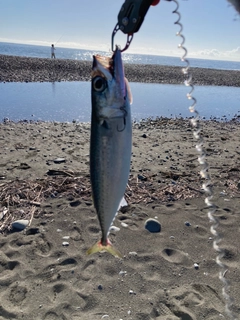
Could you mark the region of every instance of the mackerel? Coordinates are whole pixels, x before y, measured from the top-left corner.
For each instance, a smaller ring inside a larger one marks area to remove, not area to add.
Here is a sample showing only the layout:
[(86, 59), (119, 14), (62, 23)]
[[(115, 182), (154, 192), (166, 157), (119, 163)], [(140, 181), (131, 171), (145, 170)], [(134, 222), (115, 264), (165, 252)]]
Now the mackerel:
[(102, 233), (101, 240), (88, 250), (87, 253), (91, 254), (96, 252), (107, 251), (115, 256), (121, 257), (120, 252), (114, 248), (108, 238), (109, 230), (121, 204), (128, 180), (130, 168), (132, 139), (132, 129), (130, 105), (132, 100), (129, 85), (125, 78), (120, 49), (117, 47), (111, 58), (98, 55), (93, 57), (92, 80), (92, 90), (91, 88), (92, 102), (91, 131), (90, 146), (90, 175), (93, 200), (99, 221)]

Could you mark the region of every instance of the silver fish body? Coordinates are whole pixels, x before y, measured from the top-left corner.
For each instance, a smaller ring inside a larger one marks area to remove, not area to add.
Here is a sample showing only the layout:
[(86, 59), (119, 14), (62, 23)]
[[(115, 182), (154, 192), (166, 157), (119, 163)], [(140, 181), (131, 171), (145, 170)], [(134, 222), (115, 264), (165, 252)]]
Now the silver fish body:
[(94, 56), (92, 79), (92, 111), (91, 128), (90, 151), (90, 172), (93, 200), (101, 228), (102, 234), (102, 238), (98, 243), (88, 250), (88, 254), (100, 251), (107, 251), (116, 256), (120, 256), (119, 252), (113, 248), (108, 238), (109, 229), (114, 219), (125, 191), (129, 176), (131, 157), (132, 135), (131, 110), (130, 109), (131, 96), (127, 81), (124, 76), (123, 66), (121, 56), (121, 51), (117, 48), (112, 57), (108, 58), (100, 56)]

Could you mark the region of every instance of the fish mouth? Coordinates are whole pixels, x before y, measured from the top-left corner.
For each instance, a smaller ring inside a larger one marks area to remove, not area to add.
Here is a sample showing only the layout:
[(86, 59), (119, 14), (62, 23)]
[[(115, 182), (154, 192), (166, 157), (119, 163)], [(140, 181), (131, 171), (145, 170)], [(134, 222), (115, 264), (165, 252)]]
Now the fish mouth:
[(124, 70), (120, 48), (116, 46), (116, 49), (113, 53), (111, 57), (95, 55), (93, 59), (92, 82), (92, 98), (97, 106), (97, 111), (96, 113), (99, 120), (102, 124), (102, 120), (106, 119), (123, 118), (125, 124), (126, 117), (127, 115), (126, 106), (129, 102), (131, 105), (131, 98), (129, 86), (124, 74)]
[(112, 57), (108, 57), (99, 55), (95, 55), (93, 56), (92, 77), (93, 78), (96, 76), (100, 76), (104, 77), (107, 81), (111, 81), (114, 79), (117, 85), (119, 92), (120, 97), (123, 99), (126, 97), (126, 91), (125, 76), (120, 47), (116, 46), (116, 50), (113, 53)]

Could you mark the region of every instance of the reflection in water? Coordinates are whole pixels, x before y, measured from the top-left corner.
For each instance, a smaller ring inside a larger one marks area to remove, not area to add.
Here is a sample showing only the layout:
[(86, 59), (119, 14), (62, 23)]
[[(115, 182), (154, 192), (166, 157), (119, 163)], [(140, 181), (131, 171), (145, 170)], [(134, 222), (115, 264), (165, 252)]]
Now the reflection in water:
[(52, 87), (52, 89), (53, 97), (55, 97), (56, 90), (55, 81), (53, 81), (52, 83), (51, 81)]
[[(5, 117), (15, 121), (25, 119), (29, 120), (60, 121), (62, 122), (74, 120), (84, 122), (89, 122), (91, 114), (91, 86), (90, 82), (53, 82), (43, 83), (0, 83), (0, 120), (1, 122)], [(132, 118), (137, 121), (149, 117), (155, 117), (159, 116), (168, 117), (190, 117), (193, 115), (188, 111), (189, 102), (186, 96), (188, 89), (183, 85), (141, 84), (143, 83), (130, 83), (131, 90), (133, 95), (132, 114)], [(195, 93), (198, 103), (198, 107), (201, 117), (208, 119), (212, 117), (220, 118), (226, 115), (226, 119), (230, 119), (239, 112), (240, 100), (240, 88), (226, 87), (203, 87), (195, 87)]]

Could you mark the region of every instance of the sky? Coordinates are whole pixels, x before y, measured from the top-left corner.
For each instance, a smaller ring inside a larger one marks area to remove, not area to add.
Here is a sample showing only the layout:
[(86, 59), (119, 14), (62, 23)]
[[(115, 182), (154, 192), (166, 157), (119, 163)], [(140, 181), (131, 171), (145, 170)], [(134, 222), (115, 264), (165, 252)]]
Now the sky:
[[(53, 42), (57, 47), (66, 47), (95, 50), (109, 51), (111, 47), (111, 34), (117, 22), (117, 16), (124, 0), (0, 0), (0, 42), (8, 42), (50, 46)], [(227, 0), (179, 0), (179, 9), (183, 26), (183, 33), (186, 39), (185, 46), (188, 51), (188, 57), (207, 59), (233, 60), (240, 61), (240, 17)], [(156, 7), (150, 7), (140, 30), (135, 34), (128, 53), (151, 54), (170, 56), (180, 56), (178, 45), (182, 40), (176, 34), (180, 28), (173, 23), (177, 20), (177, 15), (172, 13), (176, 6), (174, 2), (162, 0)], [(115, 43), (123, 47), (127, 37), (119, 30), (115, 37)]]

